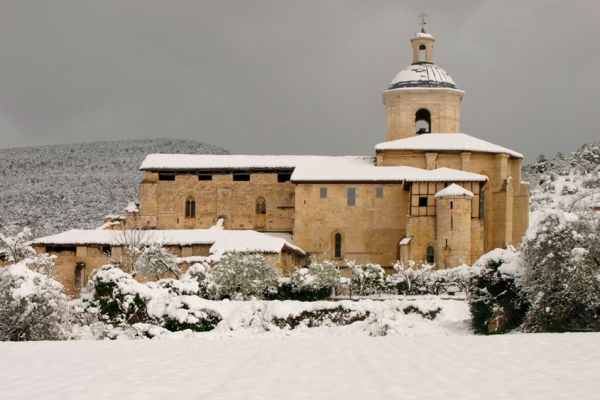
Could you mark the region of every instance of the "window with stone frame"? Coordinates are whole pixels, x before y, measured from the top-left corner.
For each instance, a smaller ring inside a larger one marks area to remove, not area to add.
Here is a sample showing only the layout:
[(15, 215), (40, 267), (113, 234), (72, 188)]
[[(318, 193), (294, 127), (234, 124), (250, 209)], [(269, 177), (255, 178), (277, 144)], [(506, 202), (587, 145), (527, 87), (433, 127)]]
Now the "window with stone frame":
[(341, 258), (342, 256), (342, 236), (340, 233), (336, 233), (334, 237), (334, 257), (337, 258)]
[(356, 204), (356, 189), (354, 188), (348, 188), (347, 191), (347, 205), (350, 206), (355, 206)]
[(429, 264), (434, 264), (435, 260), (435, 254), (434, 247), (431, 245), (429, 245), (426, 250), (426, 262)]
[(185, 204), (185, 217), (188, 218), (194, 218), (196, 214), (196, 203), (194, 197), (190, 196), (189, 195), (186, 199)]

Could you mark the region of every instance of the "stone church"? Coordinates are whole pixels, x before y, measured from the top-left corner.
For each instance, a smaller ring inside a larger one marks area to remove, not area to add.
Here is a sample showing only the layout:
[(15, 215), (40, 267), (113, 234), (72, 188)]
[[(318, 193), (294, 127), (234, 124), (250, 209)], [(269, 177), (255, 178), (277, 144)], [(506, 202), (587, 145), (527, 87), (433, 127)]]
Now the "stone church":
[(336, 259), (341, 266), (348, 260), (377, 263), (388, 267), (398, 260), (434, 263), (437, 268), (454, 267), (464, 262), (470, 264), (483, 254), (495, 248), (519, 243), (528, 225), (529, 185), (520, 181), (523, 156), (519, 153), (460, 132), (460, 106), (464, 94), (445, 71), (433, 63), (435, 38), (423, 29), (412, 38), (412, 64), (400, 71), (383, 93), (382, 100), (387, 113), (385, 141), (375, 145), (375, 155), (360, 157), (151, 154), (147, 156), (140, 168), (146, 174), (141, 184), (139, 203), (129, 206), (124, 227), (160, 230), (205, 229), (222, 220), (226, 230), (253, 230), (285, 238), (295, 246), (318, 259)]

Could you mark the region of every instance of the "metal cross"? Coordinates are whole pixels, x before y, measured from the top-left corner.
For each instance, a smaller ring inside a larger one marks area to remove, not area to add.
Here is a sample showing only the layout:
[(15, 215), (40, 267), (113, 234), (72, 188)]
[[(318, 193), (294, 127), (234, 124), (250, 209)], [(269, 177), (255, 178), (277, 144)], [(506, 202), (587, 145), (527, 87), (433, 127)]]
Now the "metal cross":
[(417, 16), (421, 18), (421, 24), (423, 33), (425, 24), (426, 26), (425, 17), (429, 17), (423, 12)]

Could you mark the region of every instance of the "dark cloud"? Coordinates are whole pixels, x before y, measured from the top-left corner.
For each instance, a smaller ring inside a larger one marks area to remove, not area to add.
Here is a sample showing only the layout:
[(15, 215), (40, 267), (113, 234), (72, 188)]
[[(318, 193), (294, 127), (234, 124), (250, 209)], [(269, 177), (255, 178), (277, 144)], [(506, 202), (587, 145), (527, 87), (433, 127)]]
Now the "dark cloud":
[(429, 15), (427, 29), (436, 37), (435, 62), (448, 71), (466, 93), (462, 109), (462, 132), (523, 152), (530, 163), (540, 153), (570, 152), (586, 142), (600, 140), (597, 95), (600, 91), (600, 2), (571, 1), (481, 2), (344, 2), (282, 1), (46, 2), (0, 2), (0, 147), (159, 137), (193, 139), (224, 147), (235, 153), (266, 154), (373, 154), (373, 146), (385, 138), (385, 122), (381, 94), (398, 71), (411, 63), (410, 36), (419, 29), (417, 15), (423, 10)]

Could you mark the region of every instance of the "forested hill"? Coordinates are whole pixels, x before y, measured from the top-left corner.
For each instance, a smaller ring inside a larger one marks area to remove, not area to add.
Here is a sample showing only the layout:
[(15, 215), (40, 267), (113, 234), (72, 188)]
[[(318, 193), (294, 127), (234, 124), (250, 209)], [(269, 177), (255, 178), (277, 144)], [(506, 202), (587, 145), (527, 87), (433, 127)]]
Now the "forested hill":
[(584, 145), (576, 151), (566, 156), (559, 152), (554, 158), (548, 158), (544, 155), (540, 155), (535, 164), (523, 167), (523, 179), (529, 181), (531, 185), (531, 204), (530, 209), (534, 212), (549, 209), (577, 209), (584, 210), (588, 208), (590, 204), (600, 201), (600, 141)]
[(0, 222), (8, 231), (14, 231), (28, 225), (32, 227), (36, 236), (52, 234), (72, 228), (94, 228), (102, 224), (107, 214), (123, 214), (127, 202), (138, 199), (139, 185), (143, 175), (138, 168), (146, 155), (152, 153), (213, 154), (228, 154), (228, 150), (189, 140), (155, 139), (156, 140), (112, 141), (78, 144), (0, 149)]

